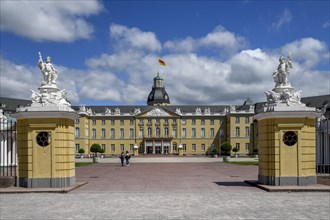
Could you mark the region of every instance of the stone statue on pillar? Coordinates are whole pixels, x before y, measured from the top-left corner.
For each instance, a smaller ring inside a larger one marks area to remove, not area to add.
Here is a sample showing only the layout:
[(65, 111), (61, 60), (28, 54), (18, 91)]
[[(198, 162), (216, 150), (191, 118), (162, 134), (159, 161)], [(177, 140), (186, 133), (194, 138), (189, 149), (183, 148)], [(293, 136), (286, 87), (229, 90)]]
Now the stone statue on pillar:
[(46, 62), (47, 63), (43, 62), (42, 57), (40, 51), (39, 54), (38, 66), (43, 74), (44, 78), (44, 81), (42, 82), (42, 86), (45, 85), (56, 85), (56, 81), (58, 77), (58, 71), (56, 70), (51, 62), (51, 59), (48, 55), (46, 58)]
[(43, 61), (40, 51), (39, 54), (38, 66), (42, 73), (44, 78), (39, 89), (39, 92), (32, 90), (30, 91), (32, 92), (31, 99), (32, 103), (31, 107), (53, 106), (65, 106), (70, 107), (71, 105), (67, 100), (66, 94), (67, 94), (66, 90), (64, 89), (60, 90), (56, 85), (56, 81), (58, 77), (58, 71), (56, 70), (51, 62), (51, 58), (47, 55), (46, 62)]
[(289, 55), (287, 59), (287, 60), (282, 56), (280, 56), (279, 61), (280, 62), (275, 72), (273, 72), (273, 78), (275, 83), (275, 87), (271, 90), (269, 90), (265, 92), (267, 100), (268, 105), (275, 105), (279, 106), (284, 104), (284, 105), (288, 106), (295, 105), (303, 105), (300, 101), (301, 95), (301, 91), (293, 92), (294, 88), (291, 85), (289, 81), (288, 76), (290, 74), (289, 69), (293, 68), (293, 66), (290, 54)]

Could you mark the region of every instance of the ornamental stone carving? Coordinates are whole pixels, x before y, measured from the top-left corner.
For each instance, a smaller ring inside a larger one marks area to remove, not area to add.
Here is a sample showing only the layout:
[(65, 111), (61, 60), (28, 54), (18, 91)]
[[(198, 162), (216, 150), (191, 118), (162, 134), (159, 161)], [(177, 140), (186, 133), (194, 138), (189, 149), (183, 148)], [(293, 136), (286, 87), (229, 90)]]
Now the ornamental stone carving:
[(196, 115), (200, 115), (202, 112), (200, 107), (198, 107), (195, 109), (195, 113)]
[(120, 115), (120, 113), (121, 113), (119, 108), (117, 107), (114, 111), (114, 115)]
[(149, 116), (153, 116), (160, 117), (165, 116), (169, 116), (171, 115), (167, 113), (167, 112), (162, 109), (158, 108), (154, 108), (145, 115)]
[(181, 115), (182, 115), (182, 112), (180, 108), (176, 108), (175, 113)]
[(107, 107), (106, 106), (105, 113), (106, 114), (111, 114), (111, 109)]
[(141, 113), (141, 112), (140, 108), (135, 108), (134, 111), (135, 116), (136, 115)]
[(207, 108), (205, 108), (204, 113), (206, 115), (210, 115), (211, 112), (209, 107)]

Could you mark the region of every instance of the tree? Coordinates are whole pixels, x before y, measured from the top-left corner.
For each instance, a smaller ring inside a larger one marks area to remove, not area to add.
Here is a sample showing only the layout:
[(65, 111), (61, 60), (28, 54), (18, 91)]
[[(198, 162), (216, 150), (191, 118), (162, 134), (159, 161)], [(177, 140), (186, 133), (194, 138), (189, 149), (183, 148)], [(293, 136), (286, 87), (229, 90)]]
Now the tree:
[(99, 151), (101, 154), (102, 159), (104, 157), (103, 153), (105, 153), (105, 149), (101, 148), (101, 150)]
[(228, 142), (224, 142), (221, 146), (221, 151), (224, 151), (226, 155), (227, 157), (228, 155), (228, 153), (229, 155), (232, 148), (231, 144)]
[(78, 151), (78, 154), (79, 152), (81, 157), (83, 156), (81, 155), (85, 153), (85, 150), (82, 148), (81, 147)]
[(212, 151), (212, 155), (215, 156), (213, 155), (218, 155), (218, 148), (216, 147), (214, 147)]
[(90, 151), (94, 153), (95, 153), (95, 157), (97, 157), (97, 153), (100, 152), (101, 152), (102, 149), (100, 145), (95, 143), (91, 146)]
[(231, 150), (235, 153), (235, 157), (236, 155), (236, 153), (240, 150), (236, 147), (235, 147)]

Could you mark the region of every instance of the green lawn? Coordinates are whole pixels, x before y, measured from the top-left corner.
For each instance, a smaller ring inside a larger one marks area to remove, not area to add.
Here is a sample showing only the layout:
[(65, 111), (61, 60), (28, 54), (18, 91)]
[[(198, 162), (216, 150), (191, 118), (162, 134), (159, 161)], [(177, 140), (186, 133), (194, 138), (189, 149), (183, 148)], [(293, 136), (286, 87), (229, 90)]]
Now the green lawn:
[(240, 165), (257, 165), (260, 163), (257, 161), (240, 161), (242, 162), (237, 161), (235, 162), (226, 162), (228, 163)]
[(75, 162), (75, 167), (79, 167), (86, 166), (93, 164), (92, 162), (77, 162), (76, 164)]

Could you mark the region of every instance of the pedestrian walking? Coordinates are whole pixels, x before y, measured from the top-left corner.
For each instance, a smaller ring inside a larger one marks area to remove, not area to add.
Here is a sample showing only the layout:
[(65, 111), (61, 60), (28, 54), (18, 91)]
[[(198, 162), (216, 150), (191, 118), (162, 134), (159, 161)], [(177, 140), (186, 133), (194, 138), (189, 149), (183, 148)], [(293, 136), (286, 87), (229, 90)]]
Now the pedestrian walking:
[(124, 156), (125, 158), (124, 152), (121, 152), (121, 153), (119, 157), (121, 161), (121, 165), (124, 166)]
[(130, 155), (128, 151), (126, 151), (125, 158), (126, 162), (126, 166), (129, 166)]

